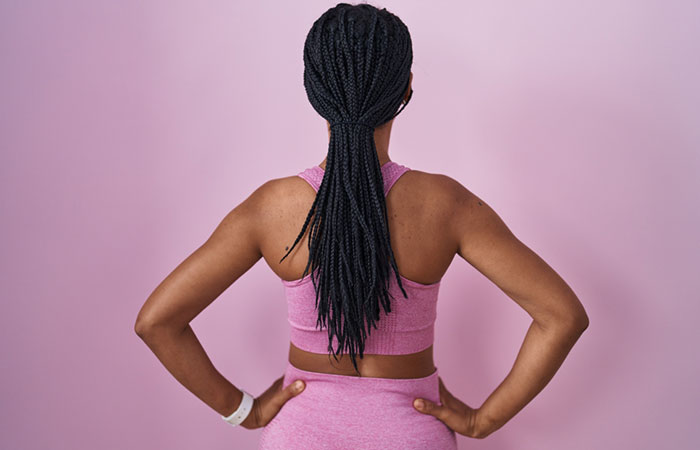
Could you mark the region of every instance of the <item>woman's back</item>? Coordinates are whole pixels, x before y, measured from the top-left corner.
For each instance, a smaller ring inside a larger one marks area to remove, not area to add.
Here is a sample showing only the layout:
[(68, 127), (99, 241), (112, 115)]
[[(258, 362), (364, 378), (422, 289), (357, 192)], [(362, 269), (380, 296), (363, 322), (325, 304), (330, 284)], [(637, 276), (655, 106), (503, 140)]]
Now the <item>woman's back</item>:
[[(407, 168), (395, 174), (398, 178), (389, 180), (391, 184), (386, 196), (388, 224), (392, 248), (400, 275), (406, 284), (432, 285), (439, 282), (449, 266), (457, 250), (457, 245), (448, 229), (454, 200), (450, 198), (455, 181), (445, 176)], [(260, 231), (261, 252), (271, 269), (288, 285), (300, 279), (308, 260), (308, 231), (282, 264), (278, 262), (288, 250), (287, 246), (296, 236), (295, 232), (301, 227), (314, 200), (319, 182), (315, 180), (308, 181), (301, 176), (292, 176), (269, 181), (266, 185), (267, 195), (258, 196), (263, 199), (259, 209), (265, 212), (266, 224)], [(426, 349), (408, 354), (373, 354), (370, 350), (358, 363), (359, 376), (387, 378), (416, 378), (426, 376), (435, 371), (431, 345)], [(357, 375), (347, 355), (342, 355), (338, 361), (331, 360), (326, 352), (313, 352), (301, 350), (290, 342), (289, 362), (299, 369), (317, 372), (350, 375)], [(324, 164), (306, 170), (311, 176), (322, 177)], [(392, 161), (383, 163), (382, 168), (405, 167)], [(412, 300), (398, 297), (394, 302)]]
[[(443, 175), (424, 172), (412, 168), (396, 181), (386, 196), (388, 223), (392, 247), (400, 275), (422, 284), (430, 284), (440, 281), (457, 252), (456, 242), (446, 232), (454, 205), (449, 203), (452, 195), (450, 185), (456, 182)], [(308, 231), (283, 263), (278, 262), (286, 252), (289, 243), (294, 241), (316, 196), (316, 191), (302, 177), (294, 176), (269, 180), (264, 203), (259, 206), (265, 209), (267, 222), (261, 232), (260, 239), (262, 255), (273, 272), (282, 279), (292, 281), (301, 278), (308, 259)]]
[[(403, 298), (392, 273), (388, 289), (394, 298), (389, 315), (381, 314), (376, 328), (371, 330), (365, 341), (367, 352), (357, 360), (357, 373), (347, 353), (334, 360), (326, 351), (328, 329), (314, 326), (317, 313), (315, 306), (315, 290), (309, 274), (302, 278), (309, 257), (308, 230), (281, 265), (280, 258), (288, 251), (287, 244), (296, 238), (295, 232), (304, 222), (323, 178), (325, 164), (309, 168), (296, 176), (273, 180), (267, 186), (268, 194), (259, 196), (268, 220), (260, 235), (262, 255), (284, 284), (291, 329), (288, 362), (281, 388), (287, 388), (295, 379), (303, 379), (306, 385), (304, 394), (289, 400), (261, 434), (260, 449), (287, 448), (319, 448), (319, 441), (344, 443), (339, 448), (425, 448), (456, 449), (456, 433), (434, 418), (417, 412), (411, 405), (414, 398), (424, 398), (440, 405), (439, 373), (433, 362), (433, 335), (437, 300), (441, 279), (453, 258), (457, 247), (447, 230), (450, 219), (450, 178), (414, 170), (392, 161), (381, 163), (390, 240), (400, 277), (409, 298)], [(358, 418), (362, 424), (362, 434), (349, 432)]]

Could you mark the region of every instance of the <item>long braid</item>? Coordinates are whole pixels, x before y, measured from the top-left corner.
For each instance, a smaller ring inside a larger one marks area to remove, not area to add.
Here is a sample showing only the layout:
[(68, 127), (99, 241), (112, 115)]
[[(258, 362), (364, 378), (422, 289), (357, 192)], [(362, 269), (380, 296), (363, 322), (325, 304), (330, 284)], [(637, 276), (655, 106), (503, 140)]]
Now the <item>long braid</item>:
[[(383, 179), (374, 141), (374, 129), (394, 118), (408, 102), (401, 103), (409, 85), (412, 60), (412, 45), (408, 29), (402, 21), (384, 8), (380, 9), (368, 4), (339, 3), (316, 20), (307, 36), (304, 47), (304, 86), (309, 100), (315, 110), (331, 124), (331, 132), (323, 180), (299, 234), (280, 262), (285, 259), (310, 227), (309, 258), (302, 277), (310, 273), (316, 294), (317, 327), (327, 327), (329, 335), (328, 352), (336, 359), (346, 351), (350, 354), (355, 371), (359, 373), (355, 357), (364, 355), (365, 341), (380, 318), (381, 308), (387, 313), (391, 312), (389, 285), (392, 270), (404, 297), (408, 297), (403, 287), (391, 246)], [(338, 349), (333, 348), (334, 337), (338, 343)]]

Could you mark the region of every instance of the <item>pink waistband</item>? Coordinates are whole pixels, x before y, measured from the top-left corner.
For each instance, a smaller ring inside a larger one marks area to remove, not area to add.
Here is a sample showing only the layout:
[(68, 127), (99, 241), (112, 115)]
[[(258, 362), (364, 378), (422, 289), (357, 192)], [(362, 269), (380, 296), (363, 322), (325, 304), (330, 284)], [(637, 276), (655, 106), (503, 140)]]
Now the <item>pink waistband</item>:
[(437, 391), (439, 371), (436, 367), (434, 372), (428, 376), (417, 378), (391, 378), (356, 376), (315, 372), (303, 370), (293, 366), (288, 360), (283, 382), (283, 389), (298, 379), (304, 380), (307, 385), (321, 382), (330, 383), (337, 387), (352, 388), (358, 388), (367, 392), (380, 391), (378, 392), (396, 391), (402, 394), (419, 391), (433, 402), (439, 402), (439, 391)]

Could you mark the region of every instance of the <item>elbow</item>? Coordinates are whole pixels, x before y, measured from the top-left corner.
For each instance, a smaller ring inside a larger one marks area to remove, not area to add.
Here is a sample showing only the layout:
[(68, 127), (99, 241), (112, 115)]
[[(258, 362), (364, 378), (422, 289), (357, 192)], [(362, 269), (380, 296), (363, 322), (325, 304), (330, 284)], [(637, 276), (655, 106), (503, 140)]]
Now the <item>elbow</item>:
[(580, 331), (582, 333), (587, 329), (590, 323), (588, 316), (584, 313), (579, 323)]
[(139, 317), (139, 318), (136, 319), (134, 326), (134, 330), (137, 335), (142, 338), (144, 338), (149, 332), (149, 328), (151, 328), (147, 323), (147, 322)]
[(575, 305), (570, 308), (566, 312), (562, 312), (559, 316), (562, 324), (566, 329), (569, 332), (576, 335), (580, 335), (588, 328), (590, 321), (585, 309), (577, 298)]
[(137, 335), (143, 339), (145, 339), (149, 336), (153, 334), (155, 329), (159, 328), (158, 323), (155, 319), (144, 314), (140, 312), (135, 321), (134, 326), (134, 330)]
[(559, 333), (563, 333), (569, 335), (581, 335), (588, 327), (590, 322), (587, 314), (585, 312), (576, 314), (560, 315), (557, 317), (550, 317), (546, 320), (535, 320), (541, 327), (542, 329), (549, 330)]
[(584, 311), (571, 317), (564, 322), (568, 330), (573, 333), (579, 335), (583, 333), (588, 327), (590, 323), (588, 316)]
[(134, 332), (144, 341), (153, 339), (164, 334), (170, 335), (180, 333), (186, 328), (187, 324), (183, 325), (176, 325), (171, 321), (166, 320), (153, 314), (148, 314), (140, 312), (134, 324)]

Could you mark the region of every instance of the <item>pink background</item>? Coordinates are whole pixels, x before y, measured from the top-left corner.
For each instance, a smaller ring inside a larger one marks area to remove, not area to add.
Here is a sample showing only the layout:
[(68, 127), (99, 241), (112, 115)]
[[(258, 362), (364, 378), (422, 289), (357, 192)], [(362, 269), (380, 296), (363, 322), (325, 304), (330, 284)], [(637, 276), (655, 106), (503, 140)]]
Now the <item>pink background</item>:
[[(136, 313), (156, 285), (183, 259), (203, 243), (226, 213), (268, 179), (291, 175), (322, 161), (328, 146), (324, 122), (309, 105), (302, 84), (302, 46), (312, 22), (335, 2), (272, 2), (5, 1), (0, 4), (0, 174), (2, 210), (2, 362), (0, 447), (8, 449), (255, 449), (260, 430), (231, 429), (216, 413), (177, 383), (133, 331)], [(410, 28), (414, 45), (414, 97), (396, 121), (390, 148), (391, 159), (413, 168), (450, 175), (489, 202), (519, 238), (542, 256), (571, 285), (587, 309), (591, 324), (547, 388), (500, 430), (483, 441), (457, 436), (461, 449), (690, 449), (699, 446), (695, 431), (700, 402), (698, 349), (700, 222), (700, 89), (700, 9), (694, 1), (558, 1), (521, 2), (393, 1), (378, 3), (399, 15)], [(457, 257), (444, 279), (438, 310), (435, 359), (448, 389), (471, 406), (478, 406), (509, 372), (531, 319), (524, 311), (466, 262)], [(288, 327), (281, 283), (262, 260), (191, 323), (215, 365), (232, 382), (257, 396), (283, 373), (288, 347)]]

